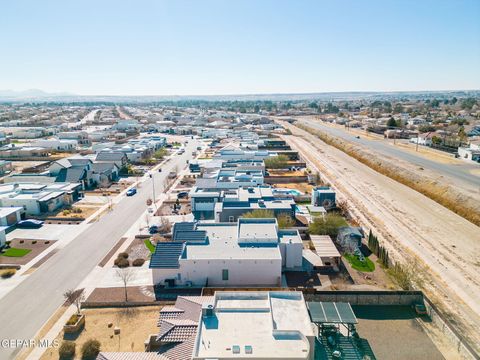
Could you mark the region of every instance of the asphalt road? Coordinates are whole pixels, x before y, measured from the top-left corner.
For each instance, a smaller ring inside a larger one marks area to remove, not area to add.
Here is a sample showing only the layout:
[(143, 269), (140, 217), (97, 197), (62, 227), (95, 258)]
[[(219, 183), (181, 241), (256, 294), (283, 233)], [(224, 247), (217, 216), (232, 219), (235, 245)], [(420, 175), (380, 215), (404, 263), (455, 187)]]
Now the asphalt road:
[(316, 121), (305, 119), (299, 119), (299, 122), (303, 123), (311, 127), (318, 129), (335, 136), (357, 144), (363, 145), (380, 153), (412, 163), (424, 168), (429, 169), (448, 176), (453, 179), (463, 181), (474, 186), (480, 186), (480, 176), (472, 173), (470, 171), (479, 170), (480, 166), (474, 163), (471, 164), (458, 160), (458, 164), (446, 164), (427, 159), (423, 157), (413, 154), (398, 147), (392, 146), (390, 142), (369, 139), (365, 137), (360, 136), (360, 140), (356, 138), (356, 134), (350, 133), (345, 130), (331, 127)]
[[(32, 339), (45, 323), (64, 302), (63, 294), (69, 289), (77, 287), (81, 282), (98, 264), (108, 252), (141, 215), (146, 209), (146, 200), (152, 196), (152, 179), (148, 179), (142, 185), (135, 196), (123, 198), (112, 211), (102, 216), (99, 221), (90, 226), (57, 254), (51, 258), (19, 285), (0, 300), (0, 341), (4, 339)], [(195, 140), (190, 140), (186, 147), (185, 153), (181, 155), (175, 155), (162, 168), (162, 172), (154, 174), (156, 194), (163, 193), (163, 184), (169, 172), (177, 168), (182, 169), (198, 144)], [(13, 358), (22, 348), (5, 348), (0, 343), (0, 359)]]

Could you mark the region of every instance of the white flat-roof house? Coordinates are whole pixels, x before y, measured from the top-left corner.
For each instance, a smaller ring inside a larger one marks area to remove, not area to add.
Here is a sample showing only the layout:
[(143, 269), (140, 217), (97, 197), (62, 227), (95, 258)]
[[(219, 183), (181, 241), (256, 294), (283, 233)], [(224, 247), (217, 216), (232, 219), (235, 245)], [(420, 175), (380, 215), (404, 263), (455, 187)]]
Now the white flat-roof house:
[(315, 359), (315, 343), (316, 329), (310, 318), (302, 293), (289, 291), (281, 292), (267, 291), (233, 292), (217, 291), (214, 296), (178, 296), (174, 305), (161, 307), (158, 323), (158, 334), (151, 336), (147, 344), (148, 352), (101, 352), (96, 360), (180, 360), (247, 359), (262, 360), (271, 359), (310, 360)]
[(234, 358), (247, 359), (314, 359), (315, 341), (315, 331), (308, 312), (303, 296), (301, 292), (216, 292), (213, 303), (203, 305), (192, 355), (192, 359), (198, 360), (217, 359), (230, 359)]
[(69, 205), (78, 199), (81, 188), (81, 184), (77, 183), (63, 183), (58, 182), (50, 184), (32, 183), (10, 183), (0, 185), (0, 206), (5, 207), (22, 207), (27, 215), (39, 215), (46, 212), (52, 212), (66, 205)]
[(281, 286), (282, 269), (300, 269), (302, 265), (302, 256), (303, 242), (297, 230), (286, 230), (278, 229), (277, 219), (247, 219), (241, 218), (235, 223), (197, 223), (193, 222), (175, 223), (173, 231), (173, 242), (158, 242), (150, 263), (154, 284), (173, 286), (177, 285), (188, 286), (203, 286), (207, 284), (217, 286)]

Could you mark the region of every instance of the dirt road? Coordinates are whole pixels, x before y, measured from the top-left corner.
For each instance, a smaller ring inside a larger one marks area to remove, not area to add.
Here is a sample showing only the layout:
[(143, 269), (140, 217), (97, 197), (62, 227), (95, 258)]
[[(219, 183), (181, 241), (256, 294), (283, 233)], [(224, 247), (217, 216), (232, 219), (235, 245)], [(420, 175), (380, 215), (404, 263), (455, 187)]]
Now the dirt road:
[(460, 331), (477, 351), (480, 352), (480, 283), (480, 228), (412, 189), (378, 173), (339, 150), (326, 144), (316, 137), (291, 125), (283, 123), (297, 136), (284, 136), (290, 145), (332, 182), (336, 188), (348, 201), (353, 211), (365, 227), (371, 228), (382, 238), (392, 254), (398, 259), (411, 263), (417, 263), (423, 271), (423, 289), (429, 297), (440, 306), (446, 314), (455, 320)]

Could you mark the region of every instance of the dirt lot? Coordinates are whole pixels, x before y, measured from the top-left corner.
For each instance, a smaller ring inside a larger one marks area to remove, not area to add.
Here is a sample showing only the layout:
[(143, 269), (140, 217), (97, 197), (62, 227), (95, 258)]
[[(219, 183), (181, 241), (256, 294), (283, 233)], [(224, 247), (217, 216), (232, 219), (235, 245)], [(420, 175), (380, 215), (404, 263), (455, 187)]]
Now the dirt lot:
[[(125, 293), (123, 287), (110, 287), (108, 288), (96, 288), (85, 301), (90, 302), (125, 302)], [(155, 294), (153, 286), (128, 286), (127, 288), (128, 300), (132, 302), (150, 302), (155, 300)]]
[[(150, 334), (154, 334), (158, 332), (157, 322), (158, 320), (158, 313), (161, 308), (160, 306), (150, 306), (146, 307), (128, 308), (122, 309), (116, 308), (86, 309), (83, 311), (86, 316), (86, 325), (84, 330), (79, 334), (75, 336), (68, 335), (64, 336), (63, 332), (56, 338), (60, 340), (66, 339), (75, 341), (77, 353), (76, 359), (81, 359), (81, 347), (84, 342), (89, 339), (97, 339), (101, 344), (101, 351), (114, 352), (116, 351), (125, 352), (131, 351), (138, 352), (144, 351), (144, 342)], [(58, 349), (50, 349), (45, 352), (41, 358), (43, 360), (59, 359), (58, 353)], [(113, 334), (113, 328), (118, 326), (121, 330), (120, 336)], [(109, 322), (114, 324), (110, 329), (108, 326)]]
[(469, 338), (471, 344), (480, 352), (480, 333), (476, 330), (480, 325), (480, 262), (477, 257), (480, 252), (480, 228), (435, 202), (408, 187), (382, 175), (339, 150), (326, 144), (316, 137), (295, 127), (290, 126), (294, 134), (303, 136), (287, 136), (286, 139), (293, 148), (299, 150), (302, 156), (321, 172), (322, 176), (331, 181), (338, 193), (338, 198), (347, 200), (355, 216), (367, 230), (371, 228), (385, 244), (392, 258), (402, 260), (417, 268), (417, 275), (422, 277), (420, 285), (430, 299), (434, 302), (450, 317), (454, 319), (460, 332)]
[(409, 307), (395, 306), (352, 306), (359, 322), (356, 327), (360, 336), (367, 339), (377, 359), (393, 360), (404, 359), (432, 359), (439, 360), (444, 358), (425, 332), (419, 322), (422, 320), (416, 318), (413, 310)]
[(147, 259), (149, 258), (151, 254), (149, 249), (145, 246), (144, 239), (140, 238), (135, 238), (125, 251), (125, 252), (129, 254), (129, 259), (133, 261), (133, 260), (138, 259)]
[(295, 189), (307, 195), (311, 194), (311, 192), (314, 186), (311, 185), (307, 183), (288, 183), (284, 184), (279, 184), (273, 185), (273, 187), (282, 188)]
[[(56, 241), (50, 240), (46, 240), (18, 239), (16, 238), (11, 241), (10, 246), (13, 248), (28, 249), (32, 250), (27, 254), (22, 257), (14, 257), (0, 256), (0, 264), (9, 264), (24, 265), (26, 264), (40, 254), (54, 243)], [(23, 243), (20, 242), (23, 241)]]
[(191, 205), (189, 201), (185, 202), (185, 201), (180, 202), (181, 207), (177, 214), (173, 214), (172, 208), (175, 203), (175, 201), (164, 201), (162, 205), (155, 214), (155, 216), (159, 216), (178, 215), (185, 215), (191, 213)]

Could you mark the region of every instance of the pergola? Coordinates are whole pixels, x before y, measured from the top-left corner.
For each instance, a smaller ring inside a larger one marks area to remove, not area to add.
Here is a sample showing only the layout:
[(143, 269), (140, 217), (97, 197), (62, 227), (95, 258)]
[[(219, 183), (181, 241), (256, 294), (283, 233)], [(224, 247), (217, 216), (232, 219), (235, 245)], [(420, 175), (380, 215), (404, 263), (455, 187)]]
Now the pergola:
[(355, 329), (355, 326), (358, 322), (356, 317), (349, 303), (335, 302), (307, 302), (307, 306), (311, 320), (314, 323), (318, 326), (323, 333), (324, 327), (330, 328), (334, 326), (338, 328), (341, 325), (345, 326), (348, 331), (348, 336), (350, 336), (350, 332)]

